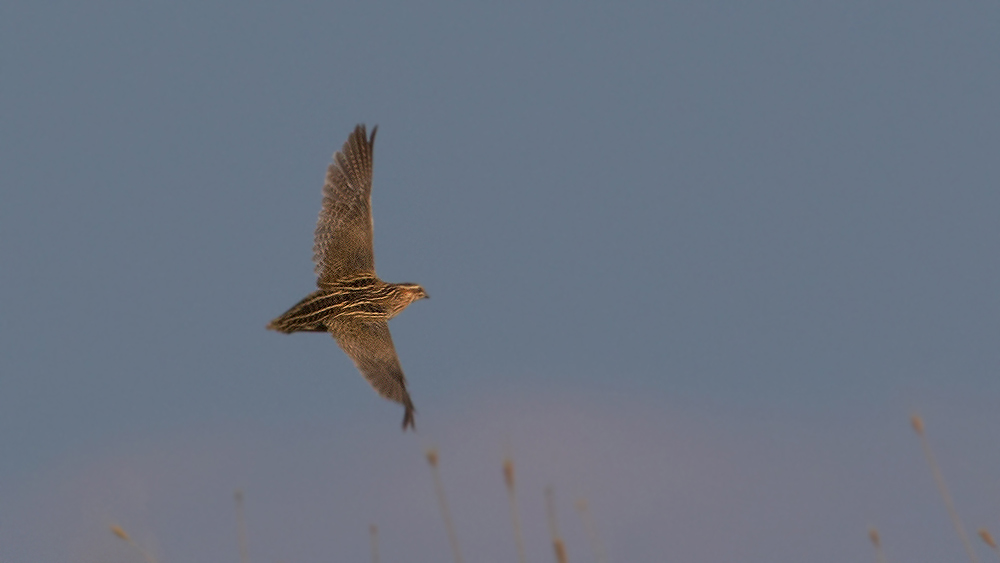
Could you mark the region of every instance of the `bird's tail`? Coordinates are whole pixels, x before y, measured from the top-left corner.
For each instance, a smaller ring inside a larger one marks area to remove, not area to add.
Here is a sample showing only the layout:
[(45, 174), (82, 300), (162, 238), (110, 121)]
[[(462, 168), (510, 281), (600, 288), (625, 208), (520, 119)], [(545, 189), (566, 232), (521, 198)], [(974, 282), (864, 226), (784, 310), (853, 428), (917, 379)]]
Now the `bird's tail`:
[(322, 316), (317, 315), (317, 310), (321, 310), (323, 306), (319, 299), (324, 296), (322, 291), (315, 291), (280, 316), (269, 323), (266, 328), (272, 330), (285, 333), (302, 332), (326, 332), (327, 328), (322, 322)]
[(414, 420), (415, 408), (407, 395), (404, 401), (405, 412), (402, 426), (404, 433), (408, 427), (411, 428), (415, 431), (415, 424)]

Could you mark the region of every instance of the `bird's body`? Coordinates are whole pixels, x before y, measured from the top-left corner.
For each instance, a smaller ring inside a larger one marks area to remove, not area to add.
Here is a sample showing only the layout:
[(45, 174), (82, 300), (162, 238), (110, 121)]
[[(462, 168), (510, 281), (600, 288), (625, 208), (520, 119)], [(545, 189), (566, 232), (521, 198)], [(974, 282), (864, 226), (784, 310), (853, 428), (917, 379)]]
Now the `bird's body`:
[(375, 390), (384, 397), (402, 404), (405, 408), (403, 428), (414, 427), (414, 408), (406, 387), (406, 382), (393, 345), (387, 322), (414, 301), (428, 296), (418, 284), (388, 284), (377, 277), (374, 270), (370, 201), (373, 143), (376, 129), (367, 137), (364, 126), (358, 125), (328, 169), (322, 208), (316, 230), (314, 252), (319, 288), (266, 326), (280, 332), (330, 332)]
[(286, 333), (305, 331), (327, 332), (330, 324), (354, 319), (368, 321), (387, 321), (395, 316), (414, 300), (420, 298), (420, 288), (414, 284), (393, 284), (387, 283), (373, 276), (365, 276), (334, 283), (312, 293), (302, 300), (283, 315), (270, 323), (267, 328)]

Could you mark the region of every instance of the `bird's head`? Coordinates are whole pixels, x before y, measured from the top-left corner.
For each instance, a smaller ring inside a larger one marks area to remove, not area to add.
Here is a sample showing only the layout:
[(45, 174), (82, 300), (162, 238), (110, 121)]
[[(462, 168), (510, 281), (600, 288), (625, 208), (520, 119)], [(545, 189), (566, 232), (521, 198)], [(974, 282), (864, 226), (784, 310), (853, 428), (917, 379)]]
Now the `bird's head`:
[(399, 285), (408, 298), (410, 303), (420, 299), (424, 299), (429, 297), (424, 289), (420, 285), (411, 283), (404, 283)]
[(400, 284), (392, 284), (393, 291), (391, 299), (386, 304), (388, 316), (391, 320), (411, 303), (420, 299), (427, 298), (428, 296), (422, 287), (416, 284), (408, 283), (402, 283)]

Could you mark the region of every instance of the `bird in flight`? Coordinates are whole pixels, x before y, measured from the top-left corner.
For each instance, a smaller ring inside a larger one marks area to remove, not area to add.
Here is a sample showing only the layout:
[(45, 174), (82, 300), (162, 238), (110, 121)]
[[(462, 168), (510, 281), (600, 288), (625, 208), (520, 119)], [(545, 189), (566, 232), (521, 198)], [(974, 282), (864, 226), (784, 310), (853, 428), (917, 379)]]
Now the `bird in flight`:
[(429, 297), (421, 286), (411, 283), (387, 283), (377, 277), (374, 266), (371, 200), (373, 145), (377, 126), (368, 138), (364, 125), (357, 125), (327, 170), (322, 205), (315, 232), (314, 257), (318, 288), (282, 315), (269, 323), (266, 328), (285, 333), (303, 332), (329, 332), (373, 388), (383, 397), (401, 403), (405, 409), (402, 426), (414, 428), (414, 407), (406, 387), (406, 381), (393, 344), (387, 322), (414, 301)]

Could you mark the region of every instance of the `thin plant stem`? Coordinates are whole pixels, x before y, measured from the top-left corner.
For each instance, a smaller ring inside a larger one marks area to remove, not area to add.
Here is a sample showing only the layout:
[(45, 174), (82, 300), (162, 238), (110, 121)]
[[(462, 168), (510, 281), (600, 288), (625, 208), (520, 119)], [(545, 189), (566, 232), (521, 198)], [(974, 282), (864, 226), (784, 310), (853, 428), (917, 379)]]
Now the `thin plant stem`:
[(568, 563), (565, 545), (559, 533), (556, 518), (554, 492), (553, 487), (549, 486), (545, 488), (546, 506), (550, 533), (552, 538), (553, 546), (557, 563)]
[(378, 540), (378, 529), (376, 525), (372, 524), (370, 527), (371, 551), (372, 551), (372, 563), (379, 563)]
[(426, 453), (426, 457), (431, 468), (435, 489), (451, 546), (456, 563), (462, 563), (462, 559), (457, 538), (445, 495), (443, 486), (438, 469), (438, 451), (434, 448), (429, 448)]
[(877, 563), (886, 563), (886, 559), (881, 544), (879, 532), (876, 528), (873, 527), (869, 529), (869, 538), (875, 550)]
[(924, 454), (932, 473), (937, 487), (942, 497), (956, 532), (960, 539), (972, 563), (979, 563), (978, 558), (967, 535), (955, 508), (952, 498), (948, 491), (942, 474), (931, 449), (925, 434), (923, 421), (919, 415), (912, 415), (911, 424), (920, 439)]
[(237, 525), (237, 537), (239, 554), (241, 563), (249, 563), (246, 527), (244, 511), (244, 496), (242, 491), (237, 489), (234, 494), (235, 505)]
[(518, 556), (519, 563), (525, 563), (526, 561), (524, 548), (515, 494), (515, 472), (514, 463), (512, 458), (509, 454), (505, 456), (503, 463), (503, 474), (509, 500), (514, 537)]
[(983, 528), (979, 528), (977, 532), (982, 541), (988, 545), (992, 549), (996, 555), (1000, 558), (1000, 548), (997, 544), (990, 532)]
[(607, 558), (603, 546), (596, 528), (590, 515), (588, 503), (586, 499), (582, 498), (576, 502), (575, 507), (579, 513), (596, 559), (597, 563), (607, 563)]
[(157, 563), (156, 559), (150, 554), (136, 543), (132, 539), (125, 531), (124, 529), (117, 525), (112, 525), (110, 529), (113, 534), (127, 543), (139, 552), (147, 563)]

